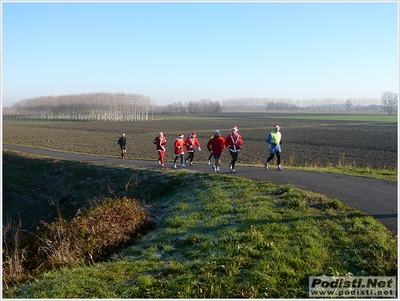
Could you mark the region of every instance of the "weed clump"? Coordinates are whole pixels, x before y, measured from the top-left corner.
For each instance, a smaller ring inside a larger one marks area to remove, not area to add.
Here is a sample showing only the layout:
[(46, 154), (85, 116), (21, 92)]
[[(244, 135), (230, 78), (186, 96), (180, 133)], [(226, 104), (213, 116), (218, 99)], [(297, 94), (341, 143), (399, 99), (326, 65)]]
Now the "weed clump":
[(79, 262), (90, 263), (103, 258), (108, 252), (121, 244), (129, 241), (137, 232), (145, 222), (146, 218), (146, 213), (138, 200), (125, 197), (121, 199), (116, 199), (108, 198), (99, 203), (91, 201), (89, 209), (83, 209), (83, 212), (70, 221), (65, 221), (61, 216), (54, 222), (50, 224), (42, 222), (45, 228), (44, 235), (40, 240), (43, 243), (39, 250), (45, 253), (51, 266), (70, 265)]
[(8, 284), (17, 282), (27, 277), (27, 275), (23, 267), (23, 263), (26, 259), (26, 248), (20, 247), (21, 235), (22, 233), (20, 225), (17, 225), (9, 221), (2, 227), (3, 243), (3, 258), (2, 265), (3, 287), (8, 288)]
[[(34, 236), (36, 236), (35, 246), (31, 248), (28, 258), (20, 256), (16, 259), (16, 255), (20, 254), (27, 247), (17, 243), (20, 237), (20, 232), (16, 229), (14, 237), (4, 241), (7, 252), (3, 254), (3, 284), (7, 284), (24, 279), (20, 272), (25, 270), (25, 279), (32, 270), (38, 273), (48, 269), (57, 268), (66, 266), (71, 267), (77, 264), (90, 264), (103, 259), (118, 248), (128, 243), (138, 236), (148, 222), (147, 213), (138, 199), (124, 197), (120, 199), (107, 198), (100, 202), (91, 201), (89, 208), (83, 209), (79, 215), (69, 221), (64, 219), (59, 211), (58, 217), (53, 223), (41, 222), (42, 226)], [(3, 231), (11, 232), (3, 227)], [(19, 268), (14, 267), (18, 262)]]

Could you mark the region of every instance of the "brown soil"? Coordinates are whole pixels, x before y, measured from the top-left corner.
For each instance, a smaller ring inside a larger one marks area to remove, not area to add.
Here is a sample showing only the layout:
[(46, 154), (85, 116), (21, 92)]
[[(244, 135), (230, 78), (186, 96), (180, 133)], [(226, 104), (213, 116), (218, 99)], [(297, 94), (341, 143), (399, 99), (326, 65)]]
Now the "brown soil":
[(206, 148), (206, 144), (215, 129), (219, 129), (223, 136), (227, 136), (234, 125), (238, 126), (239, 132), (243, 138), (244, 147), (239, 156), (239, 164), (262, 164), (268, 155), (268, 149), (265, 140), (274, 123), (279, 123), (282, 135), (282, 159), (284, 165), (299, 166), (348, 166), (366, 168), (397, 169), (397, 123), (367, 122), (311, 121), (285, 119), (278, 117), (261, 117), (257, 115), (244, 115), (239, 117), (200, 119), (195, 118), (184, 120), (157, 120), (126, 122), (84, 122), (3, 124), (3, 144), (11, 144), (32, 146), (60, 151), (82, 153), (112, 157), (119, 157), (120, 150), (117, 141), (123, 131), (127, 135), (127, 152), (126, 157), (130, 159), (144, 159), (157, 160), (157, 154), (153, 140), (162, 130), (167, 137), (167, 150), (166, 157), (167, 161), (173, 161), (173, 143), (179, 132), (184, 132), (185, 138), (195, 130), (203, 151), (195, 153), (195, 162), (206, 162), (209, 154)]

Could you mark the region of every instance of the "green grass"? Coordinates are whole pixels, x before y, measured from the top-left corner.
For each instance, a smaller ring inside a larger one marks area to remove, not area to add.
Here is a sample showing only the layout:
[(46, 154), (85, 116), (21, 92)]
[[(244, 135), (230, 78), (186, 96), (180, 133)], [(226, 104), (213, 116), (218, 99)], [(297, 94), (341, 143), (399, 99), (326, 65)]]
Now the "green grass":
[[(344, 205), (338, 200), (298, 189), (290, 185), (274, 185), (267, 181), (256, 181), (219, 175), (176, 173), (118, 168), (109, 168), (76, 162), (72, 162), (74, 169), (69, 169), (69, 175), (62, 174), (58, 177), (67, 177), (69, 184), (80, 180), (80, 172), (87, 180), (86, 184), (93, 189), (93, 194), (99, 197), (108, 192), (99, 193), (99, 188), (106, 184), (113, 188), (112, 194), (120, 198), (141, 195), (144, 204), (157, 224), (154, 229), (144, 234), (132, 245), (116, 252), (108, 260), (88, 266), (80, 266), (51, 270), (3, 291), (3, 297), (8, 298), (231, 298), (307, 298), (308, 277), (322, 275), (397, 275), (397, 238), (374, 219)], [(67, 170), (68, 163), (43, 159), (41, 172), (35, 164), (38, 179), (60, 164)], [(114, 176), (103, 182), (101, 176), (112, 171)], [(12, 181), (13, 172), (5, 182)], [(26, 160), (25, 170), (31, 166)], [(87, 179), (89, 173), (93, 174), (93, 179)], [(11, 202), (5, 197), (4, 202)], [(86, 167), (80, 169), (80, 164)]]
[(339, 166), (335, 167), (285, 167), (286, 169), (291, 170), (297, 170), (315, 172), (321, 172), (344, 175), (363, 177), (383, 180), (390, 181), (398, 181), (398, 175), (397, 170), (382, 169), (364, 168), (360, 168), (348, 166), (349, 167), (342, 167)]
[(174, 121), (191, 120), (196, 120), (200, 121), (203, 120), (207, 121), (220, 120), (226, 119), (224, 120), (235, 120), (242, 119), (244, 118), (236, 117), (235, 118), (229, 117), (224, 117), (220, 115), (222, 114), (215, 114), (215, 116), (208, 116), (188, 115), (170, 115), (162, 114), (164, 115), (155, 114), (152, 120), (170, 120)]
[[(279, 117), (279, 119), (288, 119), (309, 120), (332, 121), (350, 121), (373, 122), (398, 122), (398, 118), (397, 114), (390, 115), (390, 116), (382, 114), (380, 115), (374, 115), (364, 114), (360, 115), (354, 114), (323, 114), (325, 115), (311, 114), (294, 115), (286, 114), (277, 114)], [(222, 119), (235, 120), (240, 120), (246, 118), (241, 114), (237, 114), (233, 116), (225, 117), (221, 113), (220, 116), (209, 116), (187, 115), (182, 115), (178, 116), (174, 115), (159, 115), (155, 114), (153, 119), (156, 120), (218, 120)], [(254, 116), (258, 116), (260, 114), (254, 114)]]
[(302, 115), (281, 116), (278, 118), (287, 119), (312, 120), (341, 121), (351, 121), (374, 122), (397, 122), (398, 120), (397, 115), (389, 115), (391, 116), (385, 115)]
[[(280, 115), (279, 114), (273, 117), (276, 119), (290, 119), (313, 120), (340, 121), (344, 121), (381, 122), (397, 122), (397, 114), (391, 115), (367, 115), (352, 114), (338, 115), (334, 114), (324, 115), (313, 114), (291, 115), (290, 114)], [(247, 118), (237, 113), (231, 114), (227, 113), (229, 116), (218, 115), (214, 116), (185, 115), (178, 116), (176, 115), (170, 115), (162, 114), (164, 115), (154, 114), (153, 116), (153, 120), (219, 120), (223, 119), (234, 120), (239, 120)], [(252, 115), (257, 116), (261, 113), (247, 113), (247, 117)]]

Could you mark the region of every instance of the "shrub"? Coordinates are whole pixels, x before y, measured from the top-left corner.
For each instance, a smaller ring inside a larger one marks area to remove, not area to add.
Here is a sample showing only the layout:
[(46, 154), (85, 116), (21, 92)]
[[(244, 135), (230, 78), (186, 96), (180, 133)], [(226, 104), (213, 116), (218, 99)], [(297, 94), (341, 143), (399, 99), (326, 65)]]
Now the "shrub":
[(64, 220), (60, 214), (57, 220), (50, 224), (43, 222), (45, 229), (42, 236), (39, 241), (40, 246), (39, 251), (46, 257), (48, 267), (69, 266), (79, 263), (91, 263), (104, 257), (120, 245), (128, 242), (137, 235), (139, 231), (145, 223), (147, 214), (138, 200), (125, 197), (121, 199), (114, 199), (108, 198), (99, 203), (91, 202), (89, 209), (84, 209), (82, 213), (70, 221)]

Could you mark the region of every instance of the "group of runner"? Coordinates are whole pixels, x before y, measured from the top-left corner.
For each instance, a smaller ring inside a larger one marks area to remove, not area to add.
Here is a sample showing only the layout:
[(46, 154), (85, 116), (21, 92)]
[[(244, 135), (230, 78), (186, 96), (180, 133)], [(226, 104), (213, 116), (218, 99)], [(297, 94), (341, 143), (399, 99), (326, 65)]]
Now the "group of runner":
[[(232, 173), (236, 173), (235, 164), (237, 162), (239, 153), (242, 149), (243, 145), (242, 137), (238, 132), (237, 126), (233, 126), (231, 132), (226, 138), (222, 137), (219, 130), (215, 130), (207, 144), (207, 148), (210, 153), (208, 160), (208, 165), (211, 165), (211, 158), (214, 158), (214, 162), (212, 165), (213, 171), (220, 174), (221, 157), (225, 148), (227, 148), (231, 156), (229, 167)], [(177, 162), (179, 158), (181, 168), (185, 168), (187, 164), (193, 165), (194, 156), (196, 149), (201, 152), (201, 147), (194, 131), (184, 140), (184, 134), (180, 132), (174, 143), (174, 156), (173, 167), (177, 169)], [(268, 169), (269, 162), (273, 159), (275, 154), (277, 157), (278, 171), (282, 171), (280, 154), (282, 150), (280, 146), (282, 143), (280, 129), (279, 125), (274, 124), (273, 129), (268, 135), (266, 141), (269, 145), (269, 151), (270, 155), (264, 163), (265, 168)], [(156, 146), (158, 154), (158, 163), (163, 167), (165, 163), (165, 155), (167, 139), (163, 132), (160, 132), (158, 136), (153, 141)], [(122, 160), (126, 153), (126, 136), (124, 132), (117, 142), (120, 146)], [(187, 157), (185, 157), (185, 149), (186, 147)]]

